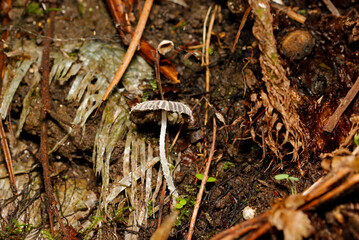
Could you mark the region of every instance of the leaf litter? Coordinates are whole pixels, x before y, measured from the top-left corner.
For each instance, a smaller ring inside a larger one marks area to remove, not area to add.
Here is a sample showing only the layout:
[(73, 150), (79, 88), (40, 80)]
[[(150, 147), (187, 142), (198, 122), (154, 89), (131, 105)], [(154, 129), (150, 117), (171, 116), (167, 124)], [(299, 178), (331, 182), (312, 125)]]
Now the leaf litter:
[[(150, 143), (145, 143), (145, 138), (133, 133), (125, 135), (130, 130), (129, 109), (128, 103), (124, 96), (125, 91), (135, 95), (142, 95), (144, 89), (153, 78), (153, 69), (140, 57), (136, 55), (122, 81), (123, 88), (116, 88), (111, 95), (105, 105), (99, 126), (95, 138), (93, 156), (94, 169), (97, 174), (102, 176), (102, 190), (100, 199), (90, 190), (86, 189), (87, 180), (80, 178), (70, 179), (57, 187), (57, 200), (64, 215), (72, 216), (67, 218), (77, 231), (83, 230), (92, 224), (76, 223), (99, 204), (98, 215), (124, 190), (127, 189), (128, 198), (136, 211), (131, 212), (128, 224), (135, 226), (145, 224), (147, 220), (151, 199), (156, 199), (156, 191), (152, 194), (152, 167), (159, 161), (159, 157), (153, 157), (153, 152), (157, 152)], [(66, 143), (68, 138), (79, 130), (83, 135), (86, 130), (85, 123), (94, 112), (101, 102), (101, 99), (125, 53), (124, 49), (116, 45), (93, 41), (87, 42), (76, 42), (53, 49), (50, 55), (54, 60), (50, 75), (50, 81), (58, 81), (60, 85), (64, 85), (70, 79), (75, 78), (66, 97), (66, 102), (78, 102), (78, 108), (66, 135), (52, 148), (51, 153), (55, 151)], [(13, 47), (21, 50), (8, 55), (12, 64), (7, 67), (5, 74), (5, 86), (2, 90), (2, 101), (0, 112), (4, 119), (7, 115), (9, 106), (19, 85), (26, 75), (32, 74), (30, 88), (23, 101), (23, 106), (16, 134), (17, 138), (20, 134), (34, 103), (40, 104), (34, 100), (38, 94), (40, 77), (39, 70), (41, 59), (42, 48), (31, 42), (22, 43), (15, 40)], [(116, 178), (110, 185), (110, 161), (111, 155), (119, 140), (127, 136), (123, 165), (123, 178)], [(24, 171), (26, 177), (24, 181), (33, 180), (27, 183), (18, 182), (19, 186), (28, 186), (32, 193), (27, 195), (26, 199), (31, 199), (40, 189), (41, 179), (32, 162)], [(30, 222), (18, 215), (17, 219), (21, 222), (37, 226), (41, 220), (35, 216), (41, 216), (39, 205), (42, 199), (38, 199), (32, 202), (30, 209), (34, 211)], [(3, 218), (8, 219), (12, 213), (4, 211)], [(9, 194), (2, 194), (2, 200), (10, 198)], [(9, 180), (1, 178), (0, 183), (5, 184)], [(131, 234), (130, 239), (136, 239), (135, 235)], [(22, 181), (20, 177), (16, 177), (17, 181)], [(138, 231), (138, 227), (134, 227), (133, 231)], [(3, 165), (1, 169), (7, 171)], [(16, 206), (16, 202), (10, 206)], [(85, 208), (87, 212), (81, 212)], [(136, 180), (140, 179), (139, 185)], [(20, 171), (15, 168), (15, 172)]]

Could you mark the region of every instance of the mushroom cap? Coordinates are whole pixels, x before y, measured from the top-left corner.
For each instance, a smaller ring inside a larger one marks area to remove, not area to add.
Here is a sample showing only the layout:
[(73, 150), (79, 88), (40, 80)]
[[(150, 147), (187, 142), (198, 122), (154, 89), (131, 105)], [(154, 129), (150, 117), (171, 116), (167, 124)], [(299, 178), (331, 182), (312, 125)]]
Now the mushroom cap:
[(193, 121), (193, 117), (191, 109), (186, 105), (182, 103), (164, 100), (151, 100), (138, 104), (131, 109), (130, 114), (131, 120), (137, 124), (142, 124), (146, 122), (161, 122), (161, 111), (166, 111), (169, 113), (168, 118), (170, 124), (183, 123), (189, 123)]

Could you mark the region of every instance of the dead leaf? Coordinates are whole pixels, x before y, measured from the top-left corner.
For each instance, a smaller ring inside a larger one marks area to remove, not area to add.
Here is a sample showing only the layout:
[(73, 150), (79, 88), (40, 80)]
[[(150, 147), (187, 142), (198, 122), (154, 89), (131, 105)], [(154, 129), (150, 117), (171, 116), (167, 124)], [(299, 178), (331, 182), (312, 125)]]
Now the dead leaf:
[(270, 223), (278, 229), (283, 231), (285, 240), (300, 240), (304, 237), (308, 237), (312, 232), (313, 228), (309, 219), (308, 216), (301, 211), (297, 210), (293, 210), (282, 208), (273, 212), (273, 213), (269, 218)]

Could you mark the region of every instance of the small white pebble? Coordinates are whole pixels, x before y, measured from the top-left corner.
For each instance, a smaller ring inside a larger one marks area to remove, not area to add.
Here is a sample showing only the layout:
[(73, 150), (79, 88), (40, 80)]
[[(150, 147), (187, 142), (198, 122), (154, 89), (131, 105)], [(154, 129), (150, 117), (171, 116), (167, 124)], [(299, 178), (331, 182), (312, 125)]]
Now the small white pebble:
[(256, 213), (256, 209), (253, 208), (249, 206), (248, 206), (244, 208), (243, 211), (243, 217), (246, 221), (247, 220), (254, 218), (254, 217)]

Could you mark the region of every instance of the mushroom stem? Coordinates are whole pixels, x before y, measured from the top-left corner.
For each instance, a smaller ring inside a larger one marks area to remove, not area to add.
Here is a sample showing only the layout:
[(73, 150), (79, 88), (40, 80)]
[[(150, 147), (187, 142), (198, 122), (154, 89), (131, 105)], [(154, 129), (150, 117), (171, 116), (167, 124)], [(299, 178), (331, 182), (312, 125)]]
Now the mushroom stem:
[(166, 156), (165, 145), (165, 139), (167, 124), (167, 112), (162, 110), (161, 115), (161, 126), (159, 144), (160, 156), (160, 160), (162, 167), (164, 176), (166, 180), (168, 188), (173, 196), (178, 197), (178, 193), (177, 192), (172, 178), (170, 173), (169, 166)]

